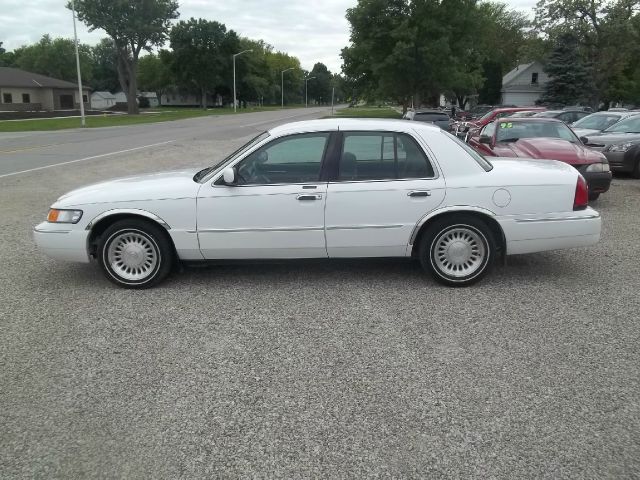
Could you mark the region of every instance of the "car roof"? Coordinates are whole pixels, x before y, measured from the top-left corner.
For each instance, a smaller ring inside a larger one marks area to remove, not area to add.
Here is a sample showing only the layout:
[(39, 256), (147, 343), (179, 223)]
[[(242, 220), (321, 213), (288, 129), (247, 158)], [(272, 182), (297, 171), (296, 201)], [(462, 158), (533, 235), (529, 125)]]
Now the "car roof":
[(530, 107), (499, 107), (494, 109), (494, 111), (498, 112), (513, 111), (542, 111), (546, 109), (543, 107), (528, 106)]
[(557, 123), (564, 124), (564, 122), (556, 118), (548, 117), (525, 117), (527, 118), (519, 117), (504, 117), (497, 120), (499, 122), (516, 122), (514, 123), (523, 122), (538, 122)]
[(426, 129), (440, 131), (440, 127), (431, 124), (418, 122), (407, 122), (406, 120), (386, 119), (369, 119), (347, 118), (329, 118), (327, 119), (322, 119), (301, 121), (289, 123), (275, 127), (269, 130), (270, 134), (276, 136), (293, 133), (315, 131), (359, 130), (387, 130), (405, 132), (409, 133), (419, 129)]

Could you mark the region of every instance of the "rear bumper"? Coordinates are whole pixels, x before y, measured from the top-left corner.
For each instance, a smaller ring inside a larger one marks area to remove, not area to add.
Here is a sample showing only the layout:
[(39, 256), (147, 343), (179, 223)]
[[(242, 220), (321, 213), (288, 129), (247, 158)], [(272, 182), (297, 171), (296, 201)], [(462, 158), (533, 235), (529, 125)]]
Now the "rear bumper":
[(89, 263), (90, 259), (88, 254), (87, 243), (89, 232), (83, 229), (73, 229), (71, 225), (63, 224), (55, 224), (44, 222), (35, 227), (33, 231), (33, 237), (36, 244), (43, 253), (52, 258), (61, 260), (85, 263)]
[(579, 211), (567, 212), (562, 214), (532, 215), (513, 217), (501, 217), (497, 218), (504, 232), (507, 245), (507, 255), (529, 253), (594, 245), (599, 241), (601, 232), (601, 221), (600, 214), (591, 208)]

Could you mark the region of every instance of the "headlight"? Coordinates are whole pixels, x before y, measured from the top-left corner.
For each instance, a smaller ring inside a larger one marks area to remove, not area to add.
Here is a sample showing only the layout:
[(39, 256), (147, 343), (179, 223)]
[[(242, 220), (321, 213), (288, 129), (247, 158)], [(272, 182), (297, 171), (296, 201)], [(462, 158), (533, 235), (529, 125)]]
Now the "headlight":
[(47, 221), (51, 223), (70, 223), (74, 224), (78, 223), (82, 216), (83, 212), (80, 210), (72, 210), (50, 209), (47, 217)]
[(612, 152), (625, 152), (631, 148), (634, 144), (630, 142), (626, 142), (626, 143), (611, 145), (608, 150)]
[(586, 172), (598, 172), (602, 173), (611, 171), (608, 163), (595, 163), (590, 165), (586, 168)]

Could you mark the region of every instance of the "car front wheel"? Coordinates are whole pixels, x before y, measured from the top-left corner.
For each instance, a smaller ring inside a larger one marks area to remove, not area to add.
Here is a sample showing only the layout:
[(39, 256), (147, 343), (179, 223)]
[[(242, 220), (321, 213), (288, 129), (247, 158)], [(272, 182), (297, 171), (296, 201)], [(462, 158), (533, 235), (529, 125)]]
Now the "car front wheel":
[(101, 236), (98, 243), (97, 256), (100, 265), (108, 279), (119, 286), (126, 288), (148, 288), (160, 282), (170, 273), (174, 257), (172, 246), (168, 237), (161, 227), (144, 220), (120, 220), (109, 226)]
[(422, 237), (419, 249), (419, 256), (421, 264), (438, 282), (450, 286), (465, 286), (470, 285), (478, 281), (489, 272), (494, 262), (497, 247), (493, 234), (484, 222), (472, 216), (460, 215), (436, 221), (425, 233)]

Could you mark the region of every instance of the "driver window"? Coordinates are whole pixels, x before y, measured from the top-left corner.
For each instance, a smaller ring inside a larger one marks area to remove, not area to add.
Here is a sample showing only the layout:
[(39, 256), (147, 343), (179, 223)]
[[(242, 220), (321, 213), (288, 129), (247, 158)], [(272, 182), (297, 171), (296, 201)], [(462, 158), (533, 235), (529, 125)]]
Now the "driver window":
[(239, 185), (289, 184), (315, 182), (319, 180), (321, 164), (330, 134), (326, 133), (313, 133), (309, 134), (294, 135), (277, 139), (255, 151), (236, 165)]

